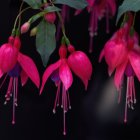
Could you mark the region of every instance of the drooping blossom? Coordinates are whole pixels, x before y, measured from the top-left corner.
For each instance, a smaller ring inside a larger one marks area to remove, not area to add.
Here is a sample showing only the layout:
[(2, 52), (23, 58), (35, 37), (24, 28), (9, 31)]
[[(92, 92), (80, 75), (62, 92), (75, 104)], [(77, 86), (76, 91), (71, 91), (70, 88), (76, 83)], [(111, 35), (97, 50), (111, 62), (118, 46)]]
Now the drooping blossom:
[(110, 75), (111, 75), (116, 68), (114, 79), (114, 82), (119, 94), (119, 97), (118, 102), (120, 102), (121, 98), (121, 89), (123, 82), (124, 76), (128, 77), (127, 78), (126, 100), (125, 105), (125, 109), (124, 122), (127, 122), (127, 111), (128, 107), (133, 109), (133, 106), (136, 102), (136, 98), (134, 80), (134, 76), (136, 76), (140, 82), (140, 54), (139, 39), (138, 35), (134, 30), (134, 33), (131, 33), (131, 26), (132, 20), (130, 17), (130, 19), (127, 24), (126, 22), (123, 27), (118, 30), (113, 36), (105, 45), (105, 46), (100, 56), (100, 62), (102, 58), (105, 57), (105, 60), (108, 65), (109, 76)]
[[(114, 16), (116, 12), (116, 0), (87, 0), (88, 4), (87, 9), (90, 14), (89, 28), (90, 42), (89, 48), (89, 52), (92, 52), (93, 50), (93, 38), (96, 34), (97, 36), (98, 26), (98, 20), (100, 20), (104, 17), (106, 17), (106, 32), (109, 33), (109, 18)], [(79, 11), (76, 11), (75, 15), (77, 15), (82, 12), (78, 10)]]
[[(13, 97), (13, 107), (12, 124), (15, 124), (15, 109), (17, 105), (18, 91), (18, 86), (19, 76), (23, 87), (25, 85), (29, 77), (35, 85), (39, 88), (40, 83), (40, 79), (38, 71), (35, 64), (34, 63), (32, 59), (25, 55), (19, 52), (20, 46), (21, 45), (19, 37), (15, 37), (13, 42), (12, 47), (17, 49), (17, 56), (15, 65), (11, 69), (7, 69), (7, 71), (3, 71), (2, 67), (0, 67), (0, 78), (4, 75), (6, 75), (0, 86), (1, 89), (3, 85), (8, 76), (10, 77), (10, 79), (7, 91), (5, 97), (6, 99), (5, 102), (6, 105), (9, 100), (10, 100), (11, 96)], [(5, 61), (7, 59), (1, 57), (1, 55), (0, 55), (0, 59), (4, 61), (5, 65), (9, 64), (9, 62)], [(11, 55), (10, 52), (4, 57), (9, 57)], [(1, 54), (1, 48), (0, 50), (0, 54)], [(15, 59), (12, 60), (15, 62)], [(13, 63), (12, 61), (11, 59), (11, 63)]]
[(51, 77), (57, 87), (57, 91), (55, 100), (54, 105), (53, 111), (55, 114), (56, 110), (56, 106), (62, 105), (61, 106), (63, 109), (63, 134), (66, 135), (66, 127), (65, 116), (68, 109), (71, 109), (70, 99), (68, 90), (71, 86), (73, 82), (73, 78), (71, 70), (82, 80), (85, 85), (85, 88), (87, 88), (88, 82), (89, 78), (90, 79), (92, 72), (92, 66), (88, 58), (83, 52), (79, 51), (70, 52), (72, 53), (70, 55), (67, 60), (67, 49), (65, 45), (62, 45), (59, 50), (59, 54), (60, 58), (57, 62), (48, 66), (43, 75), (42, 80), (42, 84), (41, 88), (40, 93), (42, 93), (44, 86), (49, 77)]

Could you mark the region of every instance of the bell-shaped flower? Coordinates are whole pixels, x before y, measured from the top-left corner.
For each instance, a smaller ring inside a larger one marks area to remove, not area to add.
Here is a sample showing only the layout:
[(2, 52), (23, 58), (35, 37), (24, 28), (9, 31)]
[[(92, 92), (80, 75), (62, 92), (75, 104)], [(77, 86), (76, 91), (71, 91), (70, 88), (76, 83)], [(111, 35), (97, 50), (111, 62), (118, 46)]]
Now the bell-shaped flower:
[[(90, 41), (89, 48), (89, 52), (92, 52), (93, 50), (93, 38), (96, 34), (97, 36), (98, 28), (98, 21), (100, 20), (104, 17), (106, 17), (106, 32), (109, 33), (109, 21), (110, 17), (114, 16), (116, 12), (116, 0), (87, 0), (88, 4), (87, 9), (90, 14), (89, 29)], [(77, 15), (81, 13), (81, 10), (79, 10), (75, 12), (75, 15)]]
[[(29, 78), (30, 78), (33, 83), (39, 88), (40, 83), (40, 79), (38, 71), (36, 67), (36, 66), (31, 58), (23, 54), (18, 51), (17, 56), (16, 62), (13, 68), (5, 72), (0, 66), (0, 79), (3, 75), (7, 74), (6, 75), (0, 86), (0, 88), (2, 87), (5, 82), (5, 81), (9, 75), (10, 79), (6, 95), (5, 96), (6, 99), (5, 104), (10, 100), (11, 96), (13, 96), (13, 111), (12, 124), (16, 123), (15, 122), (15, 108), (17, 105), (18, 90), (18, 86), (19, 76), (21, 79), (22, 86), (24, 86)], [(16, 47), (20, 48), (19, 44), (20, 45), (21, 44), (20, 41), (19, 37), (16, 37), (14, 41), (14, 44), (16, 44), (12, 46), (13, 48)]]
[[(69, 110), (67, 109), (71, 109), (70, 99), (69, 95), (68, 90), (71, 86), (73, 82), (73, 78), (71, 70), (79, 77), (81, 78), (81, 79), (84, 83), (86, 88), (87, 88), (88, 80), (90, 79), (92, 71), (92, 67), (90, 62), (86, 55), (83, 53), (79, 51), (75, 51), (71, 53), (68, 59), (66, 58), (67, 54), (67, 49), (65, 45), (62, 45), (59, 50), (59, 54), (60, 58), (57, 62), (48, 66), (43, 75), (42, 80), (42, 84), (41, 88), (40, 93), (42, 93), (44, 86), (49, 77), (51, 77), (57, 87), (58, 87), (55, 100), (53, 111), (55, 114), (56, 110), (56, 106), (58, 106), (61, 104), (62, 109), (63, 107), (63, 116), (64, 114), (63, 123), (64, 125), (63, 134), (66, 135), (66, 130), (65, 113)], [(59, 92), (62, 91), (62, 94)], [(60, 97), (61, 96), (63, 97)]]
[(127, 56), (124, 61), (120, 65), (116, 67), (116, 70), (114, 79), (115, 85), (117, 89), (119, 92), (119, 103), (121, 99), (121, 89), (124, 77), (124, 74), (127, 78), (127, 85), (126, 96), (125, 111), (124, 122), (127, 122), (127, 111), (128, 107), (132, 109), (134, 108), (133, 106), (136, 102), (135, 83), (134, 85), (134, 76), (136, 76), (140, 82), (140, 47), (138, 46), (137, 37), (134, 35), (133, 37), (129, 37), (128, 42), (128, 48), (129, 50)]

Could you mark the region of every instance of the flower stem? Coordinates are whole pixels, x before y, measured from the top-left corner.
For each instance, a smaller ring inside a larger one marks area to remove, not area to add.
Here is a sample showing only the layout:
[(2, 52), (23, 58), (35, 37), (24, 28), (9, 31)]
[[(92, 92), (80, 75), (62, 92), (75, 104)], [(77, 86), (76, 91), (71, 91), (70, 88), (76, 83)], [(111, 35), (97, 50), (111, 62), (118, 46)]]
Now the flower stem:
[[(61, 24), (62, 32), (65, 39), (68, 39), (66, 35), (65, 28), (65, 27), (62, 16), (61, 16), (60, 12), (57, 11), (56, 13), (57, 13), (59, 20)], [(53, 0), (50, 0), (51, 4), (54, 6), (53, 2), (51, 1)]]
[(15, 33), (17, 23), (19, 18), (22, 14), (23, 13), (32, 7), (28, 7), (24, 9), (17, 15), (14, 25), (12, 32), (12, 35), (16, 34)]

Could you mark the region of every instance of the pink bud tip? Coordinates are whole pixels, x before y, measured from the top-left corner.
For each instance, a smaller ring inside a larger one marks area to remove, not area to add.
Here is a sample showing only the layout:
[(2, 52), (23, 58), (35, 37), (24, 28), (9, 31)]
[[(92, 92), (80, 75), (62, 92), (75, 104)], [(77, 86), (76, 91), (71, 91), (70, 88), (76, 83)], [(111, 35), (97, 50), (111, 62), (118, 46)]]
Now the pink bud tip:
[(74, 46), (70, 44), (69, 46), (68, 44), (68, 51), (71, 53), (75, 51), (75, 50)]
[(28, 22), (24, 23), (21, 27), (21, 34), (25, 33), (29, 30), (30, 26), (30, 24), (31, 23)]
[(46, 15), (44, 17), (47, 22), (48, 20), (48, 22), (53, 24), (54, 23), (56, 19), (56, 15), (55, 12), (51, 12), (51, 13), (44, 14)]

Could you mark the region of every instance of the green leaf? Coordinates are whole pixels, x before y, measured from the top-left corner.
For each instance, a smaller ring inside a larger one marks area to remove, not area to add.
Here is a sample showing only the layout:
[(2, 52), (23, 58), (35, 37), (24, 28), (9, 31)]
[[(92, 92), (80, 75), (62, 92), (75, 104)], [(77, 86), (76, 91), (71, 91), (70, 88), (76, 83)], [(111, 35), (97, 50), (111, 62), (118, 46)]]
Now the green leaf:
[(39, 9), (40, 8), (42, 4), (41, 0), (22, 0), (25, 2), (29, 5), (34, 9)]
[(61, 11), (61, 9), (55, 6), (49, 6), (45, 8), (44, 12), (48, 12), (46, 13), (52, 12)]
[(116, 22), (117, 24), (120, 18), (124, 13), (129, 11), (138, 12), (140, 9), (140, 0), (124, 0), (121, 6), (119, 7), (118, 11), (117, 20)]
[(73, 8), (78, 9), (82, 9), (86, 7), (87, 6), (87, 2), (84, 0), (54, 0), (54, 2), (52, 3), (57, 4), (62, 4), (67, 5)]
[(44, 66), (46, 66), (50, 56), (55, 49), (56, 47), (56, 42), (55, 35), (56, 29), (55, 25), (47, 22), (48, 21), (42, 20), (38, 26), (37, 28), (38, 28), (36, 39), (36, 44), (37, 50), (41, 56), (43, 63)]

